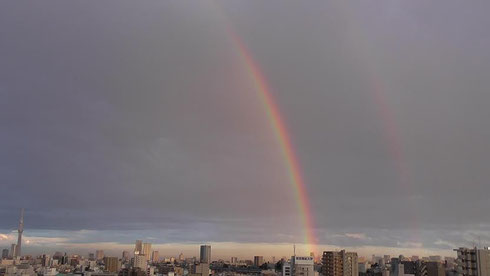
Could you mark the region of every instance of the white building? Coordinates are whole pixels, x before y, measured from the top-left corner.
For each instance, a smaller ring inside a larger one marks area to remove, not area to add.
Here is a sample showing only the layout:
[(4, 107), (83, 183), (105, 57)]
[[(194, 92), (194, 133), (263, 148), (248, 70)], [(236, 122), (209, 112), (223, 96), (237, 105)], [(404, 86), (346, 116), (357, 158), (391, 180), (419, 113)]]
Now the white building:
[(289, 262), (284, 262), (282, 268), (282, 276), (292, 276), (291, 265)]
[(314, 268), (314, 257), (310, 256), (305, 257), (297, 256), (292, 256), (291, 259), (291, 265), (293, 276), (314, 276), (315, 273)]

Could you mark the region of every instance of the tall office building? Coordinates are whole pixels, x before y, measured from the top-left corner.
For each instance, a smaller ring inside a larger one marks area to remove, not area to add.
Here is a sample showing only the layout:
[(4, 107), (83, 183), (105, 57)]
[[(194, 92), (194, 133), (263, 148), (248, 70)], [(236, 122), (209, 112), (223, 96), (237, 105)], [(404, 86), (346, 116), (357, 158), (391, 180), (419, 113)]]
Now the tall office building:
[(295, 276), (313, 276), (315, 275), (314, 266), (314, 256), (300, 257), (302, 256), (292, 256), (291, 259), (291, 265), (292, 275)]
[(475, 248), (473, 249), (464, 248), (454, 249), (457, 253), (457, 262), (456, 260), (457, 267), (457, 271), (458, 275), (490, 275), (490, 252), (489, 248), (479, 249)]
[(104, 251), (102, 250), (96, 250), (95, 256), (97, 261), (99, 261), (103, 259), (104, 257)]
[(2, 252), (2, 259), (5, 259), (9, 257), (9, 250), (7, 249), (3, 249)]
[(254, 256), (254, 266), (259, 267), (264, 264), (264, 257), (262, 256)]
[(182, 253), (180, 253), (178, 258), (180, 262), (181, 261), (184, 261), (185, 259), (184, 254)]
[(151, 257), (151, 243), (143, 243), (142, 248), (142, 252), (139, 254), (143, 254), (147, 256), (147, 259), (150, 259)]
[(127, 251), (123, 251), (122, 254), (122, 261), (124, 262), (128, 262), (130, 258), (129, 252)]
[(211, 246), (209, 245), (201, 245), (200, 250), (200, 262), (203, 263), (207, 263), (207, 264), (211, 263)]
[(10, 255), (11, 258), (15, 258), (16, 254), (16, 250), (17, 248), (16, 244), (11, 244)]
[(343, 250), (339, 252), (333, 251), (327, 251), (323, 252), (322, 263), (322, 273), (327, 276), (356, 276), (359, 274), (358, 267), (358, 260), (357, 253), (353, 252), (347, 252)]
[(142, 240), (136, 240), (135, 245), (134, 254), (136, 255), (141, 254), (143, 249), (142, 246)]
[(152, 262), (156, 263), (157, 262), (159, 261), (159, 251), (153, 251), (152, 254), (152, 259), (151, 257)]
[(22, 207), (21, 211), (19, 223), (18, 230), (18, 241), (17, 243), (14, 257), (21, 257), (21, 251), (22, 237), (24, 226), (24, 210)]
[(117, 272), (120, 270), (120, 263), (118, 258), (116, 257), (104, 257), (105, 270), (112, 273)]

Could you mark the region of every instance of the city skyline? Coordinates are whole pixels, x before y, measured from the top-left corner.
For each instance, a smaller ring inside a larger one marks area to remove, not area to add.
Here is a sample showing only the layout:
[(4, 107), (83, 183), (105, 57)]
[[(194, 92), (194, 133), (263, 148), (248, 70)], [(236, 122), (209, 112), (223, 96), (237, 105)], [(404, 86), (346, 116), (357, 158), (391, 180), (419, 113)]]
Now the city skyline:
[[(287, 256), (292, 243), (307, 257), (310, 251), (349, 249), (368, 256), (377, 253), (454, 256), (453, 248), (490, 245), (489, 191), (490, 131), (489, 56), (490, 41), (486, 33), (490, 3), (468, 4), (450, 0), (444, 4), (391, 1), (387, 3), (331, 1), (306, 5), (292, 1), (209, 1), (194, 3), (170, 2), (105, 2), (101, 3), (52, 1), (37, 3), (4, 2), (0, 4), (0, 126), (0, 183), (3, 197), (0, 201), (0, 249), (22, 243), (22, 255), (46, 250), (75, 252), (79, 250), (132, 251), (131, 245), (137, 238), (150, 242), (159, 255), (193, 252), (200, 244), (212, 244), (214, 256)], [(17, 212), (25, 207), (25, 231)]]

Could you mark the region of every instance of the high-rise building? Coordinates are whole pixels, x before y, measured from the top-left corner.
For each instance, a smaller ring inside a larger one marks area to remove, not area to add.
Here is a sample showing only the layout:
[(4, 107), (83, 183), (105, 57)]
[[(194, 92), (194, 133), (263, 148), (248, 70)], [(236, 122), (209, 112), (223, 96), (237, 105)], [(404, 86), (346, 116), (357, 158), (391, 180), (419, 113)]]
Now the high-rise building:
[(159, 251), (153, 251), (152, 254), (152, 262), (153, 262), (155, 263), (159, 261)]
[(203, 263), (207, 263), (207, 264), (211, 263), (211, 246), (209, 245), (201, 245), (200, 250), (200, 262)]
[(292, 256), (291, 259), (291, 263), (292, 275), (295, 276), (313, 276), (315, 275), (314, 266), (314, 256), (300, 257), (302, 256)]
[(136, 255), (141, 254), (143, 249), (142, 244), (142, 240), (136, 240), (135, 245), (134, 254)]
[(49, 255), (43, 254), (42, 257), (42, 266), (45, 267), (49, 266), (50, 264), (51, 259)]
[(5, 259), (9, 257), (9, 250), (7, 249), (3, 249), (2, 252), (2, 259)]
[(264, 264), (264, 257), (262, 256), (254, 256), (254, 266), (259, 267)]
[(17, 248), (16, 244), (11, 244), (10, 255), (11, 258), (15, 258), (16, 254), (16, 250)]
[(357, 253), (353, 252), (345, 252), (343, 249), (341, 252), (343, 255), (343, 275), (346, 276), (358, 276), (358, 258)]
[(109, 272), (118, 272), (120, 269), (120, 263), (118, 258), (116, 257), (104, 257), (105, 270)]
[(97, 261), (99, 261), (103, 259), (104, 257), (104, 251), (102, 250), (96, 250), (95, 256)]
[(231, 257), (230, 262), (231, 265), (235, 265), (238, 264), (238, 258), (236, 257)]
[(129, 253), (128, 251), (123, 251), (122, 254), (122, 261), (124, 262), (128, 262), (130, 258)]
[(143, 254), (139, 254), (134, 256), (134, 260), (133, 267), (142, 269), (142, 270), (146, 271), (147, 267), (147, 260), (148, 260), (146, 255)]
[(481, 249), (473, 248), (475, 249), (462, 248), (453, 250), (457, 252), (457, 273), (460, 275), (490, 275), (490, 250), (487, 248)]
[(178, 259), (179, 257), (179, 261), (184, 261), (185, 259), (184, 254), (182, 253), (180, 253)]
[(339, 252), (333, 251), (327, 251), (323, 252), (322, 263), (322, 273), (327, 276), (356, 276), (359, 274), (358, 269), (358, 260), (357, 253), (353, 252), (347, 252), (343, 250)]
[(143, 254), (147, 256), (147, 259), (150, 259), (151, 255), (151, 243), (143, 243), (142, 248), (142, 252), (139, 254)]
[(18, 240), (16, 248), (14, 257), (21, 257), (21, 251), (22, 237), (24, 226), (24, 210), (22, 207), (21, 211), (19, 223), (18, 230)]

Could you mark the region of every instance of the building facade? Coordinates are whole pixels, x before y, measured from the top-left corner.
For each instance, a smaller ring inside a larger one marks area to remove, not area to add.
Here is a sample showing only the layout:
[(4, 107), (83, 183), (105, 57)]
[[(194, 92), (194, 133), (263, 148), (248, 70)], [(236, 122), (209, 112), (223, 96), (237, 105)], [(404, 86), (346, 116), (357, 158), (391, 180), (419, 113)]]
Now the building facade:
[(209, 245), (201, 245), (200, 250), (200, 262), (203, 263), (207, 263), (207, 264), (211, 263), (211, 246)]
[(357, 253), (353, 252), (347, 252), (344, 250), (340, 251), (327, 251), (323, 252), (322, 261), (322, 274), (328, 276), (358, 276), (359, 273), (358, 268), (358, 258)]
[(457, 252), (457, 258), (456, 263), (457, 267), (456, 270), (458, 274), (464, 276), (468, 275), (470, 276), (474, 275), (479, 276), (486, 275), (490, 275), (490, 251), (488, 248), (480, 249), (475, 248), (471, 249), (467, 248), (461, 248), (453, 250)]
[(264, 264), (264, 257), (262, 256), (254, 256), (254, 266), (259, 267)]
[(291, 259), (291, 264), (292, 272), (293, 276), (313, 276), (315, 275), (314, 266), (314, 256), (309, 256), (305, 257), (299, 256), (292, 256)]

